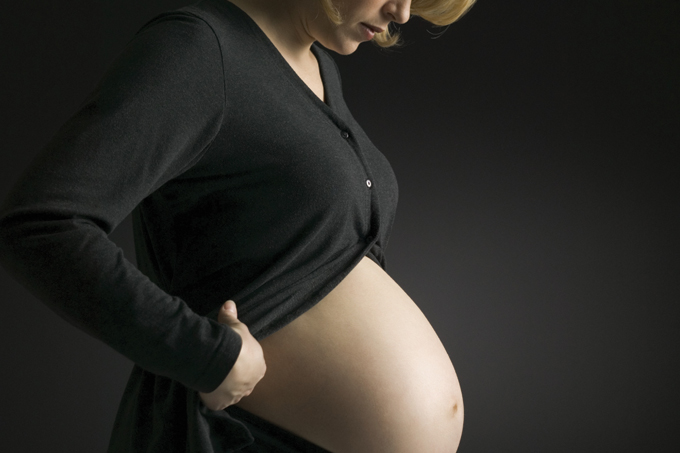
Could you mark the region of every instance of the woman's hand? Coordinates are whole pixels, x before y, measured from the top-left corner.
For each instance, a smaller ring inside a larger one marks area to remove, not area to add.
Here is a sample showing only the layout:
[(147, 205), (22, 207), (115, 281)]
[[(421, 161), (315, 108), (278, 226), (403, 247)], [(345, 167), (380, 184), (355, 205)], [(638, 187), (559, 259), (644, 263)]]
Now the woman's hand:
[(199, 392), (200, 397), (206, 407), (212, 410), (221, 410), (240, 401), (242, 397), (249, 395), (255, 386), (264, 376), (266, 369), (263, 352), (259, 343), (250, 333), (248, 327), (237, 319), (236, 305), (232, 300), (228, 300), (221, 308), (218, 314), (218, 322), (229, 326), (237, 332), (242, 338), (242, 345), (240, 353), (233, 367), (220, 386), (212, 392), (208, 393)]

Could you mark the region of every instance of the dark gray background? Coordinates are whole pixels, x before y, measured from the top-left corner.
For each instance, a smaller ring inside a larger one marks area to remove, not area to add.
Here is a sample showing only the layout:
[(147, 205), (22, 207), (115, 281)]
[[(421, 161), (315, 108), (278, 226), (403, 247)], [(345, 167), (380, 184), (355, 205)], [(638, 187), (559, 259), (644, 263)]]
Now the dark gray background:
[[(445, 345), (458, 372), (465, 400), (466, 418), (460, 452), (675, 452), (679, 439), (678, 383), (679, 217), (678, 167), (673, 159), (680, 149), (678, 0), (572, 2), (480, 0), (470, 13), (436, 39), (418, 17), (401, 27), (409, 45), (399, 51), (381, 52), (367, 42), (353, 56), (335, 56), (342, 72), (346, 100), (358, 121), (391, 162), (401, 187), (399, 209), (387, 255), (387, 271), (424, 311)], [(157, 14), (191, 2), (176, 0), (73, 0), (69, 2), (26, 0), (3, 6), (0, 28), (1, 197), (5, 196), (22, 169), (76, 109), (138, 27)], [(104, 452), (131, 362), (64, 322), (0, 270), (0, 342), (1, 348), (0, 449), (15, 452)], [(128, 220), (111, 235), (132, 257), (132, 237)]]

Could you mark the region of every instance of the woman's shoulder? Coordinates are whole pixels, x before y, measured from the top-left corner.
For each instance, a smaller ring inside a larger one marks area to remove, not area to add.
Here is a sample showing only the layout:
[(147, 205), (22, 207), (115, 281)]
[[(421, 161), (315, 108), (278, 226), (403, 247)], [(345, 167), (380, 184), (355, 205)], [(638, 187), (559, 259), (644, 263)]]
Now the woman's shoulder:
[(163, 12), (150, 19), (140, 27), (136, 35), (154, 30), (160, 33), (164, 32), (171, 35), (175, 33), (185, 38), (192, 35), (210, 34), (219, 40), (224, 31), (242, 28), (247, 25), (243, 17), (244, 13), (227, 1), (203, 0), (198, 2), (172, 10)]
[(132, 39), (137, 39), (142, 36), (160, 40), (177, 41), (179, 45), (182, 43), (189, 44), (197, 38), (206, 37), (215, 40), (215, 34), (214, 27), (211, 23), (210, 18), (204, 15), (198, 14), (189, 7), (186, 7), (175, 10), (163, 12), (155, 16), (142, 25), (135, 34)]

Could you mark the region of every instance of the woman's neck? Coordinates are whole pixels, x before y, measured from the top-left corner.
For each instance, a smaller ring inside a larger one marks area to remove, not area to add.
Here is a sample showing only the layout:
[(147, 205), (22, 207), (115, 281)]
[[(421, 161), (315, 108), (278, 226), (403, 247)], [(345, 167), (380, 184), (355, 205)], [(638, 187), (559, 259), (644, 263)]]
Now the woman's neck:
[(244, 11), (262, 30), (283, 56), (293, 64), (307, 65), (315, 61), (311, 50), (311, 46), (315, 40), (310, 34), (307, 24), (317, 16), (324, 13), (318, 2), (307, 0), (228, 0)]

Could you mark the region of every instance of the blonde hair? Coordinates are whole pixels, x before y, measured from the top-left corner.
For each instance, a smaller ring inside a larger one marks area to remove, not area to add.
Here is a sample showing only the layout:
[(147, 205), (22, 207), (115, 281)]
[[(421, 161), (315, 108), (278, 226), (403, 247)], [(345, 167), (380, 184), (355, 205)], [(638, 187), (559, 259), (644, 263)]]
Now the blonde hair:
[[(412, 0), (410, 9), (411, 15), (415, 15), (437, 26), (446, 26), (456, 21), (470, 9), (476, 0)], [(403, 44), (399, 33), (386, 30), (375, 35), (373, 41), (382, 48), (397, 47)], [(337, 25), (343, 24), (343, 20), (339, 11), (333, 2), (335, 0), (320, 0), (322, 6), (331, 21)]]

